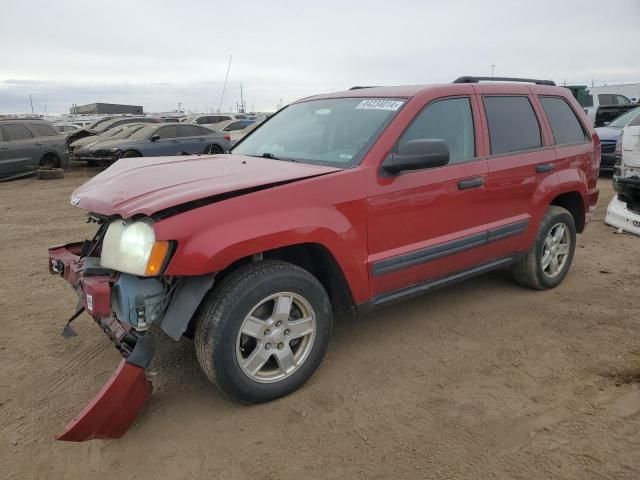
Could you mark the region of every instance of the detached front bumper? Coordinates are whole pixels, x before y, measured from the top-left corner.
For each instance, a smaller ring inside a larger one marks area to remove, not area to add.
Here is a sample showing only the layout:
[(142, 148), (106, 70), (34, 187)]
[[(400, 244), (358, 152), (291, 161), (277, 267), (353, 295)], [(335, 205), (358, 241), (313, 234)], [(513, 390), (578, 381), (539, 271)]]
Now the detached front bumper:
[(49, 273), (63, 277), (74, 289), (80, 298), (78, 315), (83, 309), (88, 312), (113, 342), (124, 357), (114, 374), (93, 399), (66, 427), (63, 433), (56, 438), (59, 440), (79, 442), (97, 438), (120, 438), (129, 428), (152, 393), (152, 383), (146, 378), (145, 371), (153, 357), (154, 349), (151, 337), (139, 332), (119, 321), (111, 311), (111, 294), (113, 284), (117, 279), (118, 273), (102, 268), (95, 257), (81, 257), (82, 243), (67, 244), (49, 248)]

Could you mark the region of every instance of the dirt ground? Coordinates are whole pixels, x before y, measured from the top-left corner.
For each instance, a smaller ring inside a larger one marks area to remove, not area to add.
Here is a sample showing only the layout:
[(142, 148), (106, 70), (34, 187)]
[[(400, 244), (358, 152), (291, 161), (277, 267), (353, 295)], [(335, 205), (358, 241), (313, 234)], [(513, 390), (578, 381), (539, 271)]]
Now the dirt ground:
[(118, 364), (119, 354), (86, 314), (75, 323), (79, 336), (66, 341), (59, 332), (75, 307), (75, 295), (62, 280), (48, 275), (46, 246), (84, 238), (93, 232), (82, 211), (69, 205), (69, 193), (96, 171), (79, 169), (56, 181), (21, 180), (0, 185), (0, 478), (256, 479), (324, 478), (533, 479), (640, 479), (640, 273), (640, 238), (615, 233), (602, 220), (612, 192), (610, 179), (601, 179), (601, 200), (593, 221), (579, 238), (573, 268), (564, 283), (554, 291), (534, 292), (516, 287), (502, 271), (364, 316), (339, 318), (326, 359), (307, 385), (287, 398), (257, 406), (240, 406), (223, 401), (199, 370), (192, 343), (162, 340), (151, 370), (156, 391), (134, 426), (122, 440), (68, 444), (52, 440), (66, 422), (94, 395)]

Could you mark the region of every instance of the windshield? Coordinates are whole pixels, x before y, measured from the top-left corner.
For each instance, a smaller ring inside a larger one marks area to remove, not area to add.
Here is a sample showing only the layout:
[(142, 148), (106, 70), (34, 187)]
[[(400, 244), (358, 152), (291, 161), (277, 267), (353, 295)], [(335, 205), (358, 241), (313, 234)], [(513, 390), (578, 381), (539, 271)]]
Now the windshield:
[(340, 167), (348, 167), (358, 163), (375, 140), (397, 112), (404, 104), (403, 100), (389, 99), (336, 98), (316, 100), (294, 104), (287, 107), (257, 129), (234, 148), (231, 153), (236, 154), (322, 164)]
[(613, 120), (608, 126), (616, 128), (623, 128), (630, 122), (638, 115), (640, 114), (640, 108), (636, 108), (627, 112)]

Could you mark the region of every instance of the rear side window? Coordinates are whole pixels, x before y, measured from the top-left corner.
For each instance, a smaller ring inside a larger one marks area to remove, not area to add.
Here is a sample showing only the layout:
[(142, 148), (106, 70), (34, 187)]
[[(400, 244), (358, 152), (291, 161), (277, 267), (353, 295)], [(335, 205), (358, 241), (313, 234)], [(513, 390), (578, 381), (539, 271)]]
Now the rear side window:
[(631, 103), (631, 101), (629, 99), (622, 95), (616, 95), (616, 103), (619, 105), (630, 105)]
[(441, 139), (447, 143), (450, 153), (450, 163), (460, 163), (475, 157), (475, 142), (474, 127), (470, 102), (469, 98), (454, 98), (436, 101), (430, 104), (419, 113), (400, 139), (399, 145), (417, 139)]
[(610, 94), (599, 94), (598, 96), (599, 104), (602, 106), (606, 106), (613, 105), (615, 104), (614, 95)]
[(524, 96), (485, 96), (483, 101), (488, 123), (491, 149), (491, 154), (496, 155), (533, 149), (542, 147), (540, 127), (533, 108), (528, 98)]
[(578, 143), (583, 143), (588, 139), (580, 123), (573, 110), (564, 99), (556, 97), (539, 97), (546, 115), (550, 122), (555, 144), (558, 145)]
[(49, 126), (45, 124), (29, 124), (30, 129), (36, 133), (36, 136), (55, 136), (59, 134), (54, 130), (54, 129)]
[(209, 135), (213, 133), (210, 129), (203, 127), (198, 127), (199, 133), (200, 131), (199, 135)]
[(3, 124), (2, 127), (4, 131), (5, 136), (7, 140), (18, 140), (31, 139), (33, 136), (29, 130), (22, 124)]

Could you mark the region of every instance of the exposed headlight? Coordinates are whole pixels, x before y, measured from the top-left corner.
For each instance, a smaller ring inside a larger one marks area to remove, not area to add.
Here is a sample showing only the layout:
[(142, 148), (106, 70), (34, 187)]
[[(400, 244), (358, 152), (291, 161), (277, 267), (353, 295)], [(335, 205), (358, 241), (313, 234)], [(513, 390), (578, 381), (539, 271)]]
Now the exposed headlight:
[(113, 221), (109, 226), (103, 240), (101, 257), (100, 262), (101, 266), (122, 272), (140, 276), (155, 276), (159, 274), (168, 257), (170, 245), (168, 241), (156, 241), (150, 218), (137, 221), (129, 222), (119, 220)]

